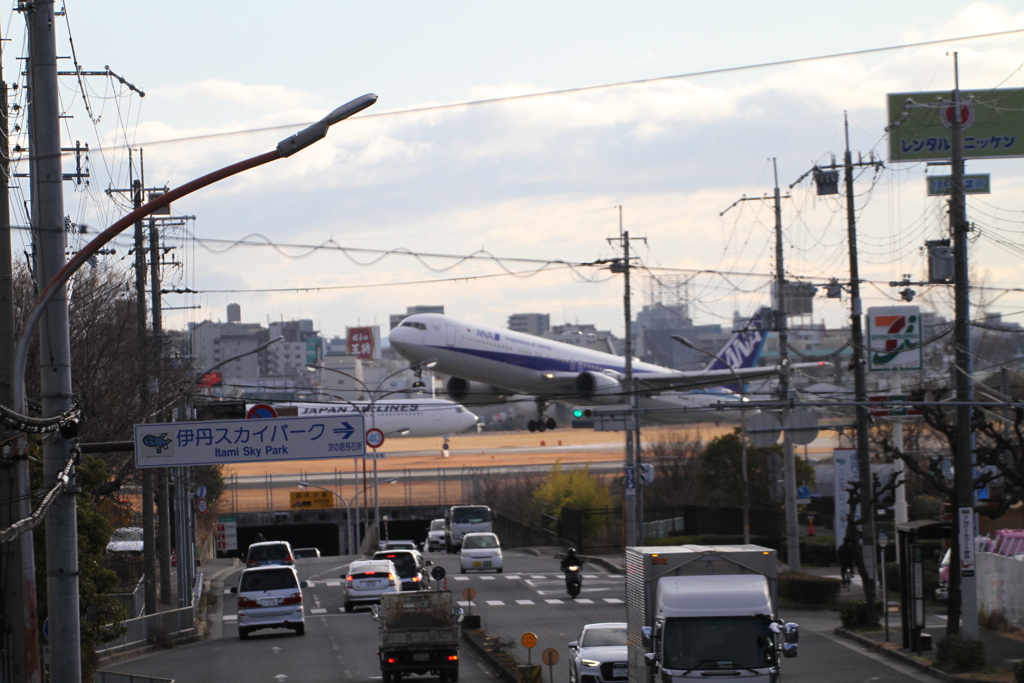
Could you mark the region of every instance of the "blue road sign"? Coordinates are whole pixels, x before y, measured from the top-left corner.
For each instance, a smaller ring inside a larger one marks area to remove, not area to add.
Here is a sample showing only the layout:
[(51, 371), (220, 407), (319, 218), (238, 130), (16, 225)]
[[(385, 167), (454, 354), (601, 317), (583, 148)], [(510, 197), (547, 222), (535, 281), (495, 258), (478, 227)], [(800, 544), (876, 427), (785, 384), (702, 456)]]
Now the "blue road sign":
[(366, 453), (363, 416), (356, 414), (244, 420), (206, 421), (135, 425), (135, 454), (137, 467), (168, 467), (215, 464), (233, 464), (249, 462), (362, 457)]

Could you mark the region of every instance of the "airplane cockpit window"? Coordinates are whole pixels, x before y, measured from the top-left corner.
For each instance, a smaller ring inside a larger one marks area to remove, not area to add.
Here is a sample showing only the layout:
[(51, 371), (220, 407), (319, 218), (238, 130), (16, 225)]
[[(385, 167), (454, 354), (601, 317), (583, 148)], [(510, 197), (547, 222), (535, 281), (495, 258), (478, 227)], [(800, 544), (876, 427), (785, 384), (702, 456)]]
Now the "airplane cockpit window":
[(400, 326), (409, 327), (426, 331), (426, 324), (419, 322), (414, 322), (406, 321), (402, 322)]

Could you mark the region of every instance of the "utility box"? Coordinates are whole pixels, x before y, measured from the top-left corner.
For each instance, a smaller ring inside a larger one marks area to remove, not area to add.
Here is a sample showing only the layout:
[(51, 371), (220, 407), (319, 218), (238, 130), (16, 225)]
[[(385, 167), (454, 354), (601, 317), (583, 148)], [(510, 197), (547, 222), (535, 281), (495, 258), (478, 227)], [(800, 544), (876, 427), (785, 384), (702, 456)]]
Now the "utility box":
[(955, 277), (955, 264), (953, 250), (948, 239), (926, 241), (925, 246), (928, 252), (929, 283), (940, 284), (952, 282)]

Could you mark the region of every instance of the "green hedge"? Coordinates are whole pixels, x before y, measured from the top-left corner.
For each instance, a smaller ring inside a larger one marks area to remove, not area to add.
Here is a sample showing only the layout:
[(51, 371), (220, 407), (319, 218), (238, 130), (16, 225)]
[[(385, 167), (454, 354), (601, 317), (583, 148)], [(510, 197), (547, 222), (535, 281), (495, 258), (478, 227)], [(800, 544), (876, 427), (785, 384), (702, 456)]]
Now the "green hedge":
[(978, 640), (965, 639), (958, 634), (946, 636), (939, 641), (936, 647), (936, 658), (934, 662), (935, 667), (952, 674), (963, 673), (983, 670), (985, 666), (985, 656), (984, 645)]
[(1020, 660), (1014, 664), (1013, 671), (1016, 683), (1024, 683), (1024, 660)]
[(837, 603), (840, 614), (841, 627), (848, 629), (872, 629), (877, 628), (883, 614), (883, 605), (881, 601), (875, 601), (875, 615), (873, 620), (868, 618), (866, 601), (862, 599), (855, 600), (842, 600)]
[(779, 584), (778, 591), (780, 599), (800, 605), (830, 605), (835, 603), (841, 584), (840, 580), (799, 572), (784, 572), (779, 575)]

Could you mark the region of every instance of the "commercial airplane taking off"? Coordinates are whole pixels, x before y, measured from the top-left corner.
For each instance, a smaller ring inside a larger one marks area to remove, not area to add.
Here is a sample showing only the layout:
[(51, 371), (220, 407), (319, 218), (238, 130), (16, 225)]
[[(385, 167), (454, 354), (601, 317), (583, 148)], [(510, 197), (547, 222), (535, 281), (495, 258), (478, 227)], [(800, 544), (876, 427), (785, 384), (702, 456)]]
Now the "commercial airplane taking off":
[[(531, 394), (537, 403), (538, 419), (530, 424), (531, 431), (555, 428), (554, 419), (543, 417), (547, 404), (555, 400), (585, 404), (618, 404), (628, 401), (629, 387), (625, 386), (625, 358), (539, 337), (477, 324), (438, 314), (423, 313), (407, 317), (389, 333), (389, 344), (401, 355), (414, 363), (436, 358), (435, 372), (450, 375), (446, 387), (449, 398), (472, 403), (504, 402), (511, 394)], [(724, 351), (731, 369), (716, 361), (702, 371), (682, 371), (633, 360), (632, 370), (642, 397), (675, 406), (678, 413), (697, 395), (692, 391), (776, 375), (779, 368), (743, 367), (748, 359), (742, 349), (752, 350), (759, 355), (764, 335), (759, 332), (757, 342), (733, 339)], [(818, 367), (818, 363), (794, 365), (798, 368)], [(660, 421), (672, 421), (667, 413)]]
[(355, 401), (349, 403), (278, 403), (273, 405), (278, 409), (285, 406), (298, 408), (298, 416), (335, 415), (352, 414), (358, 412), (363, 415), (366, 428), (378, 427), (388, 438), (401, 437), (413, 437), (446, 436), (466, 431), (478, 423), (478, 417), (461, 405), (449, 400), (429, 398), (379, 400), (375, 402)]

